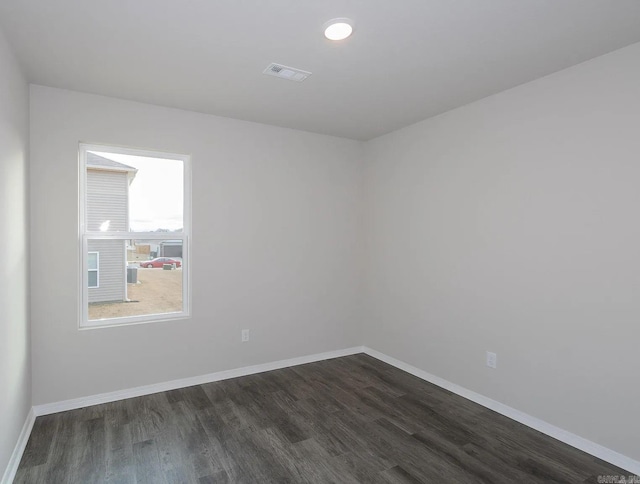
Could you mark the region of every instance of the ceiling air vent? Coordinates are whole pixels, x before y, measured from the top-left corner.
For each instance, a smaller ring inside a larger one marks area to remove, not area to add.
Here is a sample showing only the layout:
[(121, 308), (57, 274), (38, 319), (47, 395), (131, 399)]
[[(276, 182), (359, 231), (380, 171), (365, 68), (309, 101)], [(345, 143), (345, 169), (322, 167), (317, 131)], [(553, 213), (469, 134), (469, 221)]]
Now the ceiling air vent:
[(274, 63), (271, 63), (262, 73), (269, 75), (297, 82), (301, 82), (311, 75), (311, 72), (306, 71), (282, 65)]

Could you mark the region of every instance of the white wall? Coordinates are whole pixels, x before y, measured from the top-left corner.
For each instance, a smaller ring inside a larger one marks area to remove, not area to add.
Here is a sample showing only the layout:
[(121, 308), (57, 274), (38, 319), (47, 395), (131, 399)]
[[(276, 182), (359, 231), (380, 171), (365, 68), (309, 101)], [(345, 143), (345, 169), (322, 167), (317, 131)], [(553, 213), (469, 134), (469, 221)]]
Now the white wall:
[[(33, 404), (40, 404), (348, 347), (359, 343), (357, 332), (360, 237), (361, 144), (354, 141), (33, 85), (31, 89), (31, 218), (33, 366)], [(193, 318), (187, 320), (78, 331), (78, 142), (99, 143), (191, 154), (193, 178), (192, 284)], [(251, 329), (251, 341), (243, 344), (239, 341), (241, 328)]]
[[(367, 249), (365, 344), (394, 357), (629, 456), (640, 459), (640, 349), (640, 79), (640, 43), (365, 143), (365, 217)], [(485, 350), (498, 353), (498, 368), (494, 371), (485, 366)]]
[(31, 372), (28, 313), (28, 220), (27, 195), (28, 103), (28, 87), (4, 37), (0, 31), (0, 240), (2, 259), (0, 266), (0, 479), (13, 451), (31, 405)]

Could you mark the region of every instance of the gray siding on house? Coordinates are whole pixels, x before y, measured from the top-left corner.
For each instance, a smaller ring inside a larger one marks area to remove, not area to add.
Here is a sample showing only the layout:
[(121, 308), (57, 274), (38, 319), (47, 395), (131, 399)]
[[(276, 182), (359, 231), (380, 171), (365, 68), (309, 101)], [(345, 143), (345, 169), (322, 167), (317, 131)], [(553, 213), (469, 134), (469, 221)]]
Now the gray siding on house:
[[(98, 231), (102, 223), (109, 219), (110, 223), (108, 230), (113, 231), (128, 231), (128, 201), (129, 179), (126, 171), (106, 171), (88, 167), (86, 183), (86, 214), (87, 230)], [(88, 252), (99, 252), (99, 288), (88, 288), (88, 303), (114, 301), (122, 301), (126, 299), (126, 257), (125, 240), (93, 240), (89, 239), (88, 244)]]
[(87, 208), (86, 215), (87, 230), (99, 230), (102, 223), (108, 220), (110, 221), (109, 231), (128, 231), (128, 177), (126, 172), (104, 171), (88, 169), (87, 171), (86, 204)]
[(125, 241), (121, 240), (88, 240), (88, 252), (99, 252), (98, 276), (99, 288), (88, 288), (88, 297), (89, 303), (97, 302), (116, 301), (122, 301), (126, 299), (125, 281), (126, 261)]

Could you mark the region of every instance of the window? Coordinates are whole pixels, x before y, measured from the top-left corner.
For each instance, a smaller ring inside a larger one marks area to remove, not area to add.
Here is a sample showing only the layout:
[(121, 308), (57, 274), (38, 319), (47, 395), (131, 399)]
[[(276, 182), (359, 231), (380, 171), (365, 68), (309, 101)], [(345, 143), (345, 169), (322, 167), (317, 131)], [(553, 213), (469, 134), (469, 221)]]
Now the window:
[(80, 171), (80, 252), (82, 287), (80, 328), (85, 328), (146, 322), (188, 317), (190, 305), (188, 281), (190, 236), (190, 158), (183, 155), (82, 144), (79, 149)]
[(87, 266), (88, 268), (88, 288), (99, 288), (99, 252), (88, 252)]

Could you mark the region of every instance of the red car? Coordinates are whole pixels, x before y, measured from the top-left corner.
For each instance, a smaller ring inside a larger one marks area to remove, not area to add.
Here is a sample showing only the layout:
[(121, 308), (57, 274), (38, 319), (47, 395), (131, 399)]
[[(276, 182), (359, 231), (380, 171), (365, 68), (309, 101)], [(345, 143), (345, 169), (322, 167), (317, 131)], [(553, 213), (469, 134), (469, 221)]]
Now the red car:
[(150, 261), (143, 262), (139, 265), (144, 268), (162, 268), (164, 264), (175, 264), (176, 267), (181, 267), (181, 261), (173, 259), (164, 257), (159, 257), (161, 258), (156, 258)]

